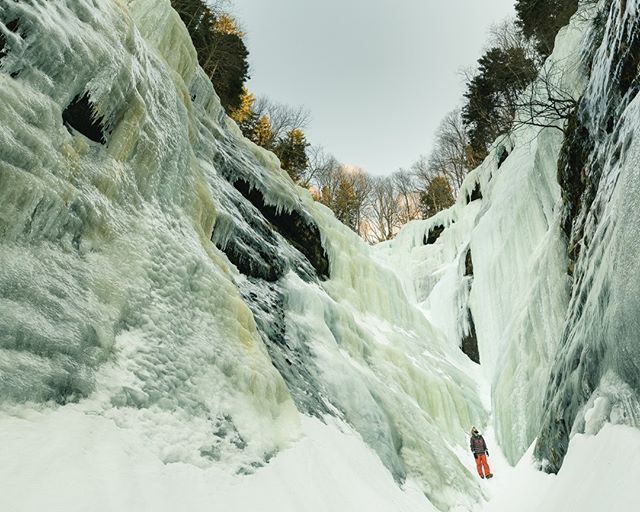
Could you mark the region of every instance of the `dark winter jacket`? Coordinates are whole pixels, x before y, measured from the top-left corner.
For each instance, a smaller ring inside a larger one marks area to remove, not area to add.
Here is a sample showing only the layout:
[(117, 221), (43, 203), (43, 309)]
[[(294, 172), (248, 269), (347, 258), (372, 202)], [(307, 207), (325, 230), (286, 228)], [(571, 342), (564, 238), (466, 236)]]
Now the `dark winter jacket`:
[(470, 441), (470, 448), (473, 454), (476, 455), (483, 454), (487, 452), (487, 448), (486, 443), (483, 437), (479, 434), (475, 435), (472, 435)]

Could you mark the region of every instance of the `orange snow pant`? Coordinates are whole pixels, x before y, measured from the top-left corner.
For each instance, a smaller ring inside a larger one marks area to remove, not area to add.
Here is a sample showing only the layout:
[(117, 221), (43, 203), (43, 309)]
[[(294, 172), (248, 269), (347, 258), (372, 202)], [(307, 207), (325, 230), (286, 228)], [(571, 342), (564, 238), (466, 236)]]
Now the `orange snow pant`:
[(491, 472), (487, 461), (485, 453), (476, 455), (476, 464), (478, 473), (481, 479), (492, 473)]

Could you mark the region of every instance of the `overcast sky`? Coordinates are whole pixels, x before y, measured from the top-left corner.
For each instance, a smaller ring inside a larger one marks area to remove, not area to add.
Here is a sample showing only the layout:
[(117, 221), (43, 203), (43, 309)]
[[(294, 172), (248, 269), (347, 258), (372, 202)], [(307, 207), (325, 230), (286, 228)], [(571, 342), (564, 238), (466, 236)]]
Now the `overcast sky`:
[(461, 103), (463, 88), (459, 71), (479, 59), (485, 45), (488, 29), (493, 23), (513, 15), (513, 0), (232, 0), (232, 9), (244, 28), (250, 53), (251, 79), (248, 85), (253, 93), (295, 106), (303, 104), (311, 113), (311, 123), (306, 132), (309, 142), (323, 146), (342, 163), (359, 166), (374, 174), (388, 174), (401, 167), (407, 167), (421, 154), (429, 154), (434, 132), (443, 116)]

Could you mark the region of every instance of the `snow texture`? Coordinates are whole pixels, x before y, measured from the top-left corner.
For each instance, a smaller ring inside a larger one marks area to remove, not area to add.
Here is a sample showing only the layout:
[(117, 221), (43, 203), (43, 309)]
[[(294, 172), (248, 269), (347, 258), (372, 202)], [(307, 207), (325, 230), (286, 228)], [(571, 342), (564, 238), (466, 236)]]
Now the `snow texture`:
[(158, 512), (182, 510), (192, 512), (219, 510), (229, 511), (298, 512), (347, 512), (358, 510), (377, 512), (437, 512), (415, 484), (410, 482), (401, 490), (375, 454), (345, 424), (323, 424), (318, 419), (303, 418), (304, 439), (282, 453), (269, 465), (253, 475), (239, 477), (214, 467), (203, 469), (185, 463), (165, 464), (146, 445), (146, 440), (118, 427), (99, 415), (90, 415), (72, 406), (55, 411), (23, 411), (18, 415), (0, 417), (0, 436), (5, 446), (4, 457), (16, 463), (0, 465), (1, 494), (0, 501), (3, 510), (26, 512), (45, 510), (53, 512), (112, 511)]

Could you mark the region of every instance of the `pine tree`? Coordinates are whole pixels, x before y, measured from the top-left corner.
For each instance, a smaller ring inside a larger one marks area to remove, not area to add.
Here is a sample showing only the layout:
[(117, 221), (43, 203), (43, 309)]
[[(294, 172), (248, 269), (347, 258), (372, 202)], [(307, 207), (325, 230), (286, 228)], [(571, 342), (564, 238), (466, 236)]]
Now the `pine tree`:
[(421, 192), (420, 201), (420, 209), (424, 219), (431, 217), (437, 213), (453, 205), (454, 203), (453, 191), (446, 177), (438, 175), (431, 179), (426, 191)]
[(556, 36), (559, 30), (569, 22), (571, 16), (576, 12), (578, 5), (578, 0), (517, 0), (515, 7), (517, 15), (517, 24), (525, 36), (535, 40), (538, 52), (544, 57), (548, 56), (553, 50)]
[(245, 81), (249, 78), (248, 51), (242, 39), (244, 35), (238, 28), (236, 23), (231, 16), (223, 13), (215, 13), (204, 0), (172, 0), (172, 5), (180, 16), (188, 30), (197, 53), (199, 63), (211, 81), (220, 100), (227, 113), (239, 107)]
[(291, 178), (297, 183), (301, 178), (308, 165), (307, 149), (309, 145), (303, 132), (299, 129), (293, 129), (287, 133), (286, 137), (278, 141), (277, 145), (274, 151), (279, 158), (283, 169), (287, 171)]
[(465, 94), (466, 103), (463, 109), (463, 121), (469, 135), (471, 145), (475, 156), (480, 159), (484, 157), (489, 146), (495, 138), (509, 129), (513, 120), (518, 96), (537, 76), (537, 67), (535, 62), (527, 56), (522, 48), (513, 47), (508, 49), (491, 48), (478, 61), (478, 72), (467, 85), (467, 90)]

